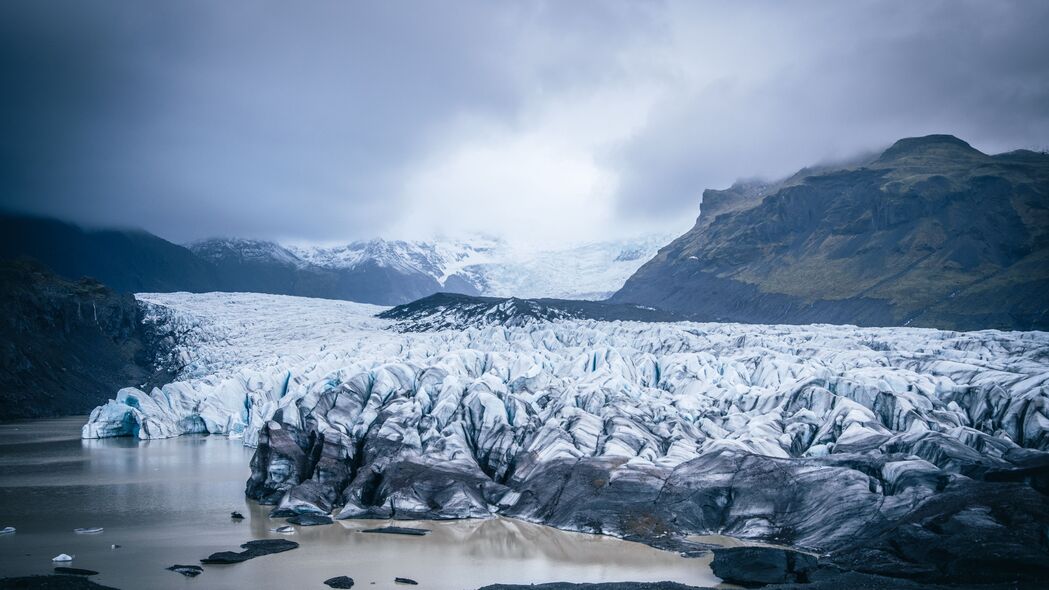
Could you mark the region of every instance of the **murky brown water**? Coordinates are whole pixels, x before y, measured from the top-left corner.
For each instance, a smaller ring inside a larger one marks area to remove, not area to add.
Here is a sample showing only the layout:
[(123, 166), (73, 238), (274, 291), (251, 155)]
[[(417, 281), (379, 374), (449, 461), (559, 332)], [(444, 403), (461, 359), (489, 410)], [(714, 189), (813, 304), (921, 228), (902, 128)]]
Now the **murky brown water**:
[[(466, 590), (493, 583), (636, 581), (670, 580), (695, 585), (716, 585), (707, 559), (688, 559), (642, 545), (606, 537), (567, 532), (508, 519), (450, 522), (395, 523), (432, 529), (427, 537), (362, 534), (358, 530), (382, 524), (375, 521), (340, 521), (331, 526), (298, 527), (294, 536), (268, 532), (285, 522), (267, 518), (269, 509), (245, 500), (243, 492), (252, 451), (221, 437), (193, 436), (145, 442), (129, 439), (82, 441), (78, 436), (83, 417), (0, 424), (0, 527), (16, 526), (16, 534), (0, 536), (0, 577), (51, 573), (53, 556), (64, 553), (76, 556), (71, 566), (101, 571), (94, 581), (123, 589), (204, 589), (263, 588), (325, 589), (323, 579), (347, 574), (364, 588), (394, 588), (394, 576), (418, 579), (421, 589)], [(241, 542), (265, 538), (284, 538), (300, 542), (299, 549), (230, 566), (206, 566), (204, 575), (191, 579), (163, 569), (175, 563), (194, 564), (212, 552), (237, 548)], [(99, 535), (76, 535), (74, 527), (105, 527)], [(248, 518), (240, 523), (228, 518), (230, 511), (239, 510)]]

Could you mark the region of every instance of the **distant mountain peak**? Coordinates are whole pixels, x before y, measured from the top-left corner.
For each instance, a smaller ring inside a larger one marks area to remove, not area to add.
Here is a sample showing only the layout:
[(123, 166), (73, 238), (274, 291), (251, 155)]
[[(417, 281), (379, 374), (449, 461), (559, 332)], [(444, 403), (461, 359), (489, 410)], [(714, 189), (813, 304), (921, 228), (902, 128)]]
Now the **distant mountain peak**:
[(918, 155), (936, 155), (954, 157), (967, 155), (972, 156), (986, 156), (968, 143), (952, 135), (946, 134), (934, 134), (925, 136), (900, 139), (882, 153), (878, 160), (883, 163)]

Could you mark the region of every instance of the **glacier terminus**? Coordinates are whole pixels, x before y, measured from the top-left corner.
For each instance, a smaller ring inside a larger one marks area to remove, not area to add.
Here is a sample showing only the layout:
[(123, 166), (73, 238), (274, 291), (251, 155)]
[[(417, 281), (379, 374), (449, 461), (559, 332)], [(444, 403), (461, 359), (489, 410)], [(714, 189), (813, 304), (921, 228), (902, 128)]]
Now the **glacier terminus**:
[[(1041, 568), (1031, 546), (1043, 533), (1035, 521), (1021, 522), (1016, 510), (1049, 510), (1035, 473), (1049, 461), (1049, 338), (1044, 332), (955, 332), (930, 329), (603, 321), (580, 318), (510, 322), (502, 315), (482, 312), (473, 326), (457, 330), (423, 329), (376, 317), (385, 307), (268, 294), (139, 294), (153, 330), (169, 339), (169, 354), (156, 360), (174, 370), (178, 380), (148, 392), (129, 387), (92, 413), (82, 436), (159, 438), (204, 432), (238, 438), (255, 449), (247, 495), (274, 508), (274, 515), (329, 514), (337, 518), (452, 519), (505, 515), (577, 531), (605, 533), (687, 551), (690, 535), (720, 534), (825, 552), (840, 565), (877, 574), (910, 562), (921, 578), (944, 577), (942, 566), (923, 565), (913, 545), (897, 543), (899, 535), (935, 535), (951, 566), (969, 572), (963, 545), (975, 530), (993, 536), (1021, 567)], [(911, 521), (924, 505), (938, 509), (937, 522)], [(1035, 483), (1006, 489), (986, 483), (1032, 479)], [(418, 309), (411, 321), (440, 326)], [(447, 304), (433, 306), (430, 315), (455, 313)]]

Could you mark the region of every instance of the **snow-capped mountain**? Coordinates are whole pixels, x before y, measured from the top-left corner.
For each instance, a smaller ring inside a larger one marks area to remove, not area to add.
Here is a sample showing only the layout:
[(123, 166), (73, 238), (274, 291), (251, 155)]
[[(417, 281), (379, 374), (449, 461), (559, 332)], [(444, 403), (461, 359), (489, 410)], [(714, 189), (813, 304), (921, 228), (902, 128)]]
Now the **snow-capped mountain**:
[(212, 239), (188, 245), (195, 254), (220, 267), (221, 275), (236, 284), (227, 289), (324, 297), (383, 304), (402, 304), (439, 291), (499, 297), (552, 298), (601, 300), (610, 296), (644, 263), (674, 236), (659, 234), (627, 239), (590, 243), (555, 249), (522, 248), (492, 237), (414, 241), (376, 239), (332, 246), (292, 244), (287, 246), (267, 241), (236, 239)]

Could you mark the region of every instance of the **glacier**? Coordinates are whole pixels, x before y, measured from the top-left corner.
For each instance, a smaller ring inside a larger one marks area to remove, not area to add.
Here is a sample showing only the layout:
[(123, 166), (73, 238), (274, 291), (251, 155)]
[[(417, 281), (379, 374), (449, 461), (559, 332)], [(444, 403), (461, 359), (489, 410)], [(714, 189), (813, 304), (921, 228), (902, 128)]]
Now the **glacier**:
[[(198, 432), (237, 437), (256, 449), (246, 493), (281, 515), (332, 514), (339, 518), (467, 518), (501, 514), (575, 530), (611, 534), (677, 548), (688, 535), (723, 534), (831, 552), (842, 566), (874, 572), (906, 566), (928, 579), (945, 576), (943, 552), (950, 556), (950, 576), (969, 567), (964, 543), (974, 530), (997, 540), (1015, 567), (1040, 567), (1049, 520), (1049, 334), (1041, 332), (954, 332), (929, 329), (565, 320), (483, 324), (461, 330), (413, 331), (374, 316), (386, 307), (267, 294), (139, 294), (148, 321), (169, 338), (170, 349), (158, 362), (174, 368), (177, 380), (147, 393), (130, 387), (91, 413), (83, 437), (136, 436), (145, 440)], [(935, 560), (898, 541), (907, 535), (940, 551)], [(915, 516), (935, 505), (937, 520)]]

